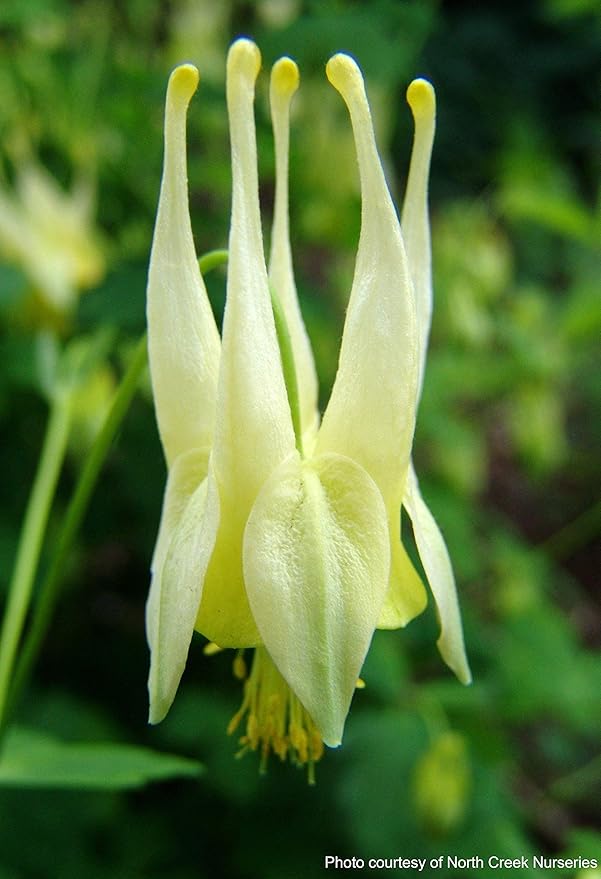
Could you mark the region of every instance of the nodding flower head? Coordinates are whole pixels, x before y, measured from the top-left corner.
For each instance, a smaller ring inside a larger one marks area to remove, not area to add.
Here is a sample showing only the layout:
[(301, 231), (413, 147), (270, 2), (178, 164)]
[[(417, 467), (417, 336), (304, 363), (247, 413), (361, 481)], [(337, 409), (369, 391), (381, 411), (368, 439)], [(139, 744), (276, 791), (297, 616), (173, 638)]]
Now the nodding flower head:
[[(220, 340), (197, 261), (188, 209), (185, 131), (187, 107), (199, 81), (196, 68), (185, 64), (172, 73), (167, 90), (164, 167), (148, 282), (149, 354), (158, 425), (169, 468), (147, 609), (147, 631), (151, 651), (150, 722), (159, 722), (169, 710), (183, 672), (194, 629), (220, 648), (237, 648), (234, 671), (244, 682), (244, 698), (230, 729), (246, 724), (241, 746), (313, 766), (326, 746), (339, 746), (358, 677), (375, 629), (403, 627), (426, 607), (426, 591), (400, 540), (400, 508), (406, 507), (440, 619), (439, 650), (463, 683), (470, 681), (453, 578), (445, 543), (421, 495), (410, 459), (425, 358), (432, 301), (427, 189), (435, 110), (433, 86), (421, 79), (410, 84), (407, 97), (415, 119), (415, 137), (401, 226), (389, 192), (378, 153), (362, 75), (352, 57), (338, 53), (327, 63), (326, 74), (348, 107), (356, 145), (362, 196), (362, 224), (336, 379), (320, 422), (314, 361), (297, 298), (290, 245), (288, 211), (289, 106), (300, 81), (297, 67), (289, 57), (278, 60), (271, 71), (270, 101), (276, 152), (276, 191), (269, 267), (265, 262), (259, 206), (253, 88), (260, 68), (260, 51), (249, 39), (233, 43), (226, 62), (233, 184), (226, 304)], [(255, 648), (250, 674), (241, 651)]]

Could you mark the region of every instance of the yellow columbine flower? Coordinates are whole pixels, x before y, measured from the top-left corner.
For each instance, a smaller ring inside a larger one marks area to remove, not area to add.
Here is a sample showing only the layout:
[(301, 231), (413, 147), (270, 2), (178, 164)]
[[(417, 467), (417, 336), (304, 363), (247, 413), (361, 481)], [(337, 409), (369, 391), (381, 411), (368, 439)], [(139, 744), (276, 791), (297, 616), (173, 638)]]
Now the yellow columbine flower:
[[(151, 651), (150, 722), (164, 718), (175, 696), (195, 628), (219, 647), (256, 648), (240, 711), (231, 728), (246, 716), (245, 746), (310, 764), (320, 757), (323, 745), (338, 746), (357, 680), (376, 626), (401, 627), (425, 608), (426, 593), (400, 542), (400, 509), (404, 502), (412, 519), (418, 547), (441, 617), (441, 655), (463, 681), (469, 680), (453, 578), (444, 543), (420, 495), (410, 461), (416, 407), (423, 372), (431, 305), (430, 261), (426, 190), (434, 123), (434, 90), (422, 79), (411, 84), (408, 95), (417, 126), (403, 221), (406, 246), (379, 160), (362, 75), (350, 56), (339, 54), (328, 61), (327, 76), (347, 103), (354, 131), (362, 190), (362, 226), (336, 381), (320, 426), (315, 369), (296, 294), (289, 241), (287, 181), (289, 106), (298, 85), (298, 67), (288, 58), (279, 59), (271, 74), (271, 106), (276, 148), (276, 198), (269, 273), (265, 264), (260, 217), (253, 104), (261, 54), (253, 43), (241, 38), (230, 49), (227, 65), (227, 97), (231, 138), (233, 189), (226, 304), (221, 343), (198, 266), (187, 204), (185, 127), (187, 107), (198, 83), (198, 71), (188, 64), (174, 70), (167, 92), (164, 171), (149, 272), (148, 297), (149, 354), (158, 423), (169, 471), (147, 610), (147, 630)], [(271, 301), (270, 285), (277, 295), (292, 354), (285, 356)], [(244, 662), (238, 654), (234, 670), (245, 678)]]

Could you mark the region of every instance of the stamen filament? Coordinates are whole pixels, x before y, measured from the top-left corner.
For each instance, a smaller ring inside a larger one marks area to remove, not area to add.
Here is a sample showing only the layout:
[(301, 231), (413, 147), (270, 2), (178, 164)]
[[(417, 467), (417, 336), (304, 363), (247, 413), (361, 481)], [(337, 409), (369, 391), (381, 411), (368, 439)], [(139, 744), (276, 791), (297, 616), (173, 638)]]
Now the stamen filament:
[(281, 675), (265, 649), (259, 646), (255, 651), (251, 672), (244, 685), (243, 703), (228, 725), (227, 734), (235, 732), (242, 720), (246, 716), (246, 732), (239, 740), (241, 747), (238, 756), (245, 754), (249, 750), (260, 752), (260, 772), (265, 773), (271, 751), (283, 761), (287, 758), (296, 766), (308, 765), (308, 783), (315, 784), (314, 765), (323, 755), (324, 748), (321, 736), (309, 714)]
[(227, 263), (228, 259), (228, 251), (225, 249), (215, 249), (207, 252), (201, 255), (198, 259), (199, 268), (203, 276), (204, 276), (216, 268)]

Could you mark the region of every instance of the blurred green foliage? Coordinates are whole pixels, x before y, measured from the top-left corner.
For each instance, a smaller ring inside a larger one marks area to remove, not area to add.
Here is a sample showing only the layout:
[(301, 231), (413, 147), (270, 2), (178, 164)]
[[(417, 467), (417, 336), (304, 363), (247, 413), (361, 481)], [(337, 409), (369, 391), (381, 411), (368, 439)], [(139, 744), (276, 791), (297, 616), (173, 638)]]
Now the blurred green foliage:
[[(201, 85), (189, 115), (189, 168), (192, 218), (199, 253), (227, 244), (230, 177), (224, 91), (225, 52), (232, 37), (244, 33), (259, 42), (266, 66), (282, 54), (291, 54), (301, 67), (301, 87), (294, 111), (291, 164), (291, 217), (298, 284), (326, 398), (333, 376), (359, 224), (358, 184), (350, 128), (341, 103), (326, 82), (322, 66), (335, 50), (351, 51), (363, 67), (392, 188), (402, 193), (412, 135), (403, 89), (416, 74), (429, 76), (437, 88), (439, 113), (431, 186), (435, 287), (434, 325), (415, 450), (424, 492), (444, 530), (457, 575), (475, 684), (465, 690), (448, 674), (432, 648), (437, 626), (432, 610), (402, 631), (377, 633), (364, 670), (367, 688), (356, 695), (342, 750), (326, 754), (313, 790), (300, 772), (274, 764), (260, 777), (253, 757), (235, 760), (236, 744), (223, 732), (241, 697), (226, 654), (208, 659), (195, 641), (182, 687), (167, 721), (153, 730), (146, 726), (146, 655), (143, 609), (165, 475), (147, 382), (132, 407), (91, 505), (37, 670), (17, 716), (20, 724), (38, 729), (42, 751), (55, 740), (88, 743), (118, 742), (168, 751), (205, 763), (199, 780), (172, 780), (134, 793), (0, 788), (0, 879), (130, 877), (285, 879), (322, 875), (324, 854), (367, 857), (458, 855), (515, 857), (540, 852), (601, 858), (601, 661), (599, 451), (601, 443), (599, 104), (600, 10), (598, 0), (525, 0), (520, 4), (402, 0), (162, 0), (82, 0), (4, 0), (0, 7), (0, 188), (10, 194), (22, 164), (35, 160), (70, 192), (82, 179), (94, 194), (93, 236), (106, 264), (105, 274), (68, 314), (54, 314), (23, 264), (0, 241), (0, 443), (3, 472), (0, 514), (0, 599), (5, 591), (47, 416), (48, 369), (39, 335), (50, 328), (68, 342), (83, 333), (97, 340), (110, 330), (113, 349), (86, 392), (49, 528), (50, 545), (97, 426), (95, 421), (144, 326), (145, 275), (161, 171), (163, 99), (169, 70), (178, 61), (191, 60), (201, 69)], [(263, 79), (256, 107), (266, 229), (273, 192), (273, 152)], [(216, 312), (223, 310), (224, 278), (218, 271), (207, 281)]]

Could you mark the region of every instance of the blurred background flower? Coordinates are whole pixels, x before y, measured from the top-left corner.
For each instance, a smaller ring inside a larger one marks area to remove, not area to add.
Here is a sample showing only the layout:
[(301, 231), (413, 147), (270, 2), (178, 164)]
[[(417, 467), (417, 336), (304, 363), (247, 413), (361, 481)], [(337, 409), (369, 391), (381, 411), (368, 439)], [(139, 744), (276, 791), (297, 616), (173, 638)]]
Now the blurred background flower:
[(80, 180), (69, 193), (64, 192), (52, 177), (36, 163), (26, 159), (17, 169), (14, 190), (0, 191), (0, 252), (7, 262), (19, 268), (26, 277), (35, 300), (29, 307), (33, 321), (39, 325), (44, 323), (44, 312), (57, 316), (71, 312), (79, 292), (99, 283), (104, 273), (104, 260), (95, 236), (93, 224), (93, 196), (90, 182)]

